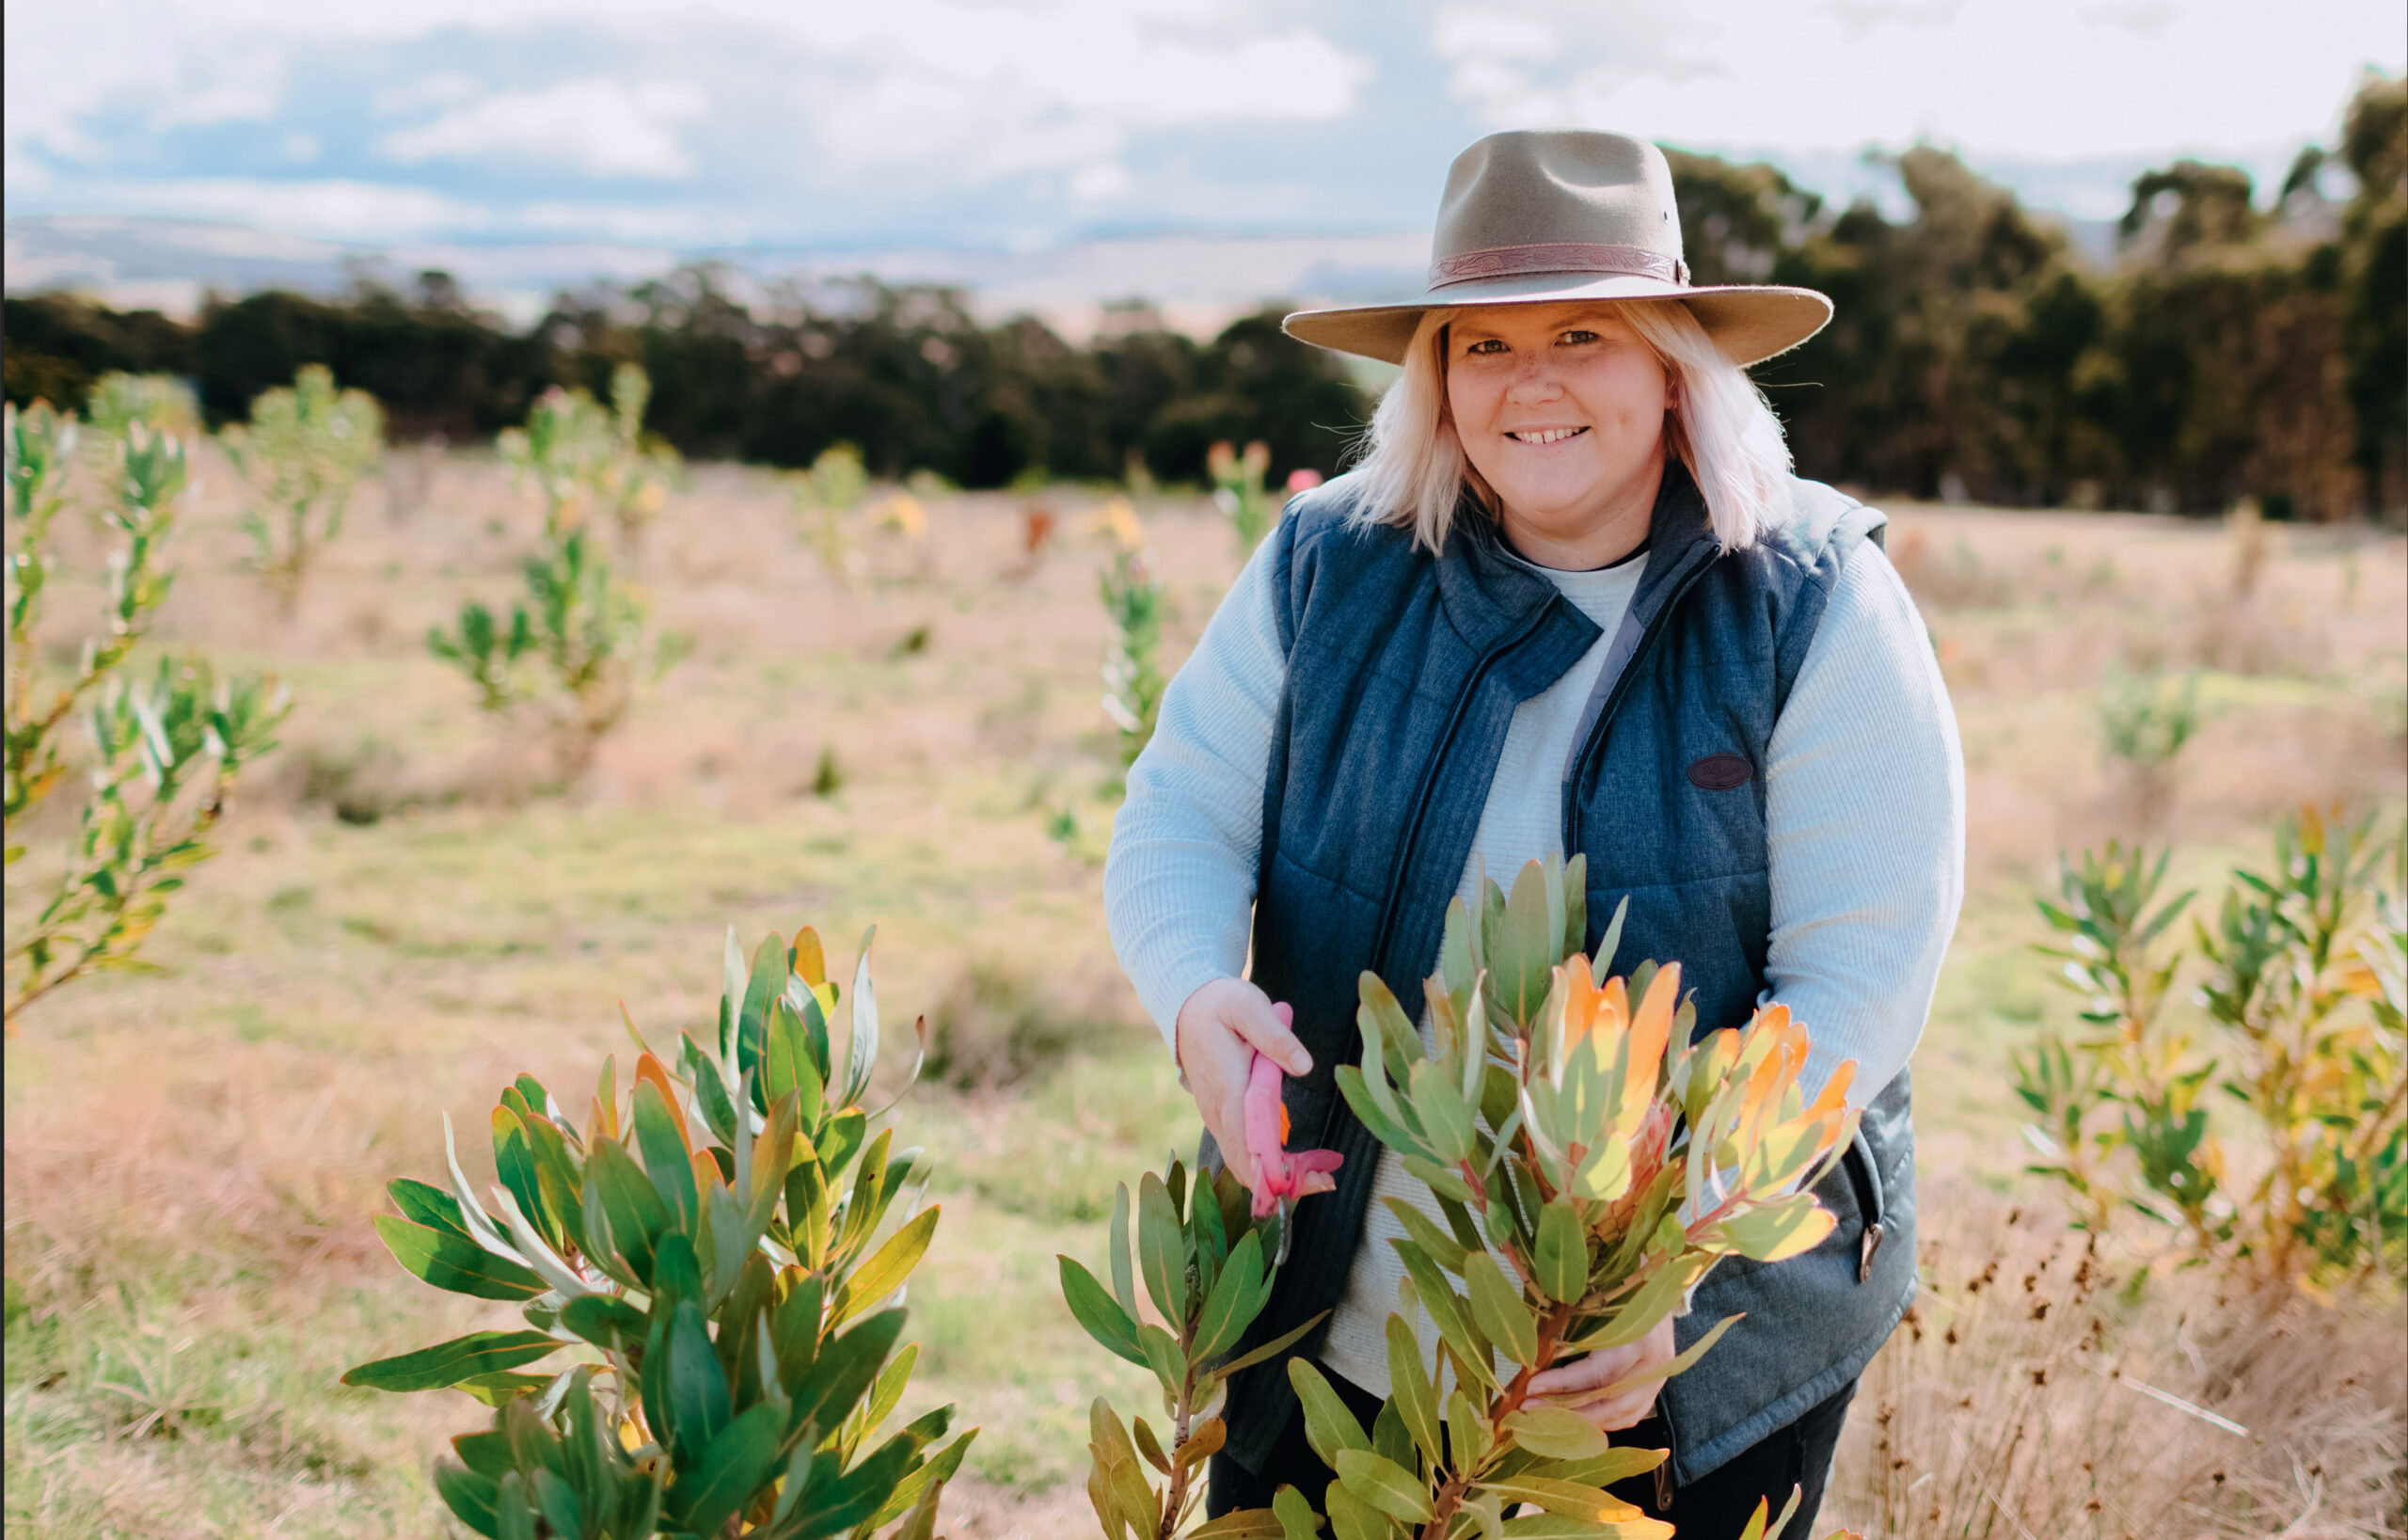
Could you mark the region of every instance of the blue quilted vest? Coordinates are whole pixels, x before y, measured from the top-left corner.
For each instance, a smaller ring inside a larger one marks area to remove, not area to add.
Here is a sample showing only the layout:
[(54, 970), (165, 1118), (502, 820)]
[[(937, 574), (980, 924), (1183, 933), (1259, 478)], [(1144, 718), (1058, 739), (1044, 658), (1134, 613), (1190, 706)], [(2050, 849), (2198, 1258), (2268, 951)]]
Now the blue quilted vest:
[[(1559, 680), (1602, 633), (1546, 579), (1500, 548), (1491, 520), (1468, 504), (1442, 555), (1417, 548), (1408, 531), (1350, 524), (1351, 476), (1291, 502), (1272, 540), (1274, 599), (1288, 665), (1267, 775), (1251, 976), (1273, 999), (1289, 1002), (1316, 1069), (1286, 1090), (1296, 1146), (1334, 1148), (1346, 1156), (1336, 1193), (1299, 1204), (1291, 1254), (1251, 1339), (1265, 1342), (1337, 1304), (1359, 1241), (1379, 1147), (1335, 1091), (1334, 1067), (1358, 1058), (1357, 978), (1368, 968), (1407, 1001), (1435, 966), (1447, 905), (1458, 888), (1515, 707)], [(1617, 961), (1678, 960), (1697, 1002), (1699, 1033), (1744, 1023), (1763, 992), (1770, 918), (1763, 767), (1773, 729), (1844, 560), (1859, 539), (1879, 539), (1883, 516), (1816, 483), (1792, 481), (1790, 501), (1752, 549), (1719, 555), (1693, 480), (1674, 463), (1654, 511), (1648, 565), (1613, 645), (1563, 786), (1563, 848), (1586, 854), (1591, 946), (1622, 898), (1631, 900)], [(1690, 1484), (1855, 1378), (1898, 1321), (1915, 1286), (1909, 1081), (1903, 1071), (1868, 1107), (1858, 1141), (1818, 1194), (1841, 1222), (1819, 1248), (1772, 1266), (1726, 1259), (1700, 1287), (1677, 1331), (1683, 1347), (1724, 1315), (1746, 1317), (1658, 1402), (1673, 1432), (1673, 1480)], [(1296, 1413), (1282, 1358), (1237, 1375), (1227, 1408), (1230, 1456), (1254, 1469)], [(1316, 1353), (1319, 1331), (1291, 1351)]]

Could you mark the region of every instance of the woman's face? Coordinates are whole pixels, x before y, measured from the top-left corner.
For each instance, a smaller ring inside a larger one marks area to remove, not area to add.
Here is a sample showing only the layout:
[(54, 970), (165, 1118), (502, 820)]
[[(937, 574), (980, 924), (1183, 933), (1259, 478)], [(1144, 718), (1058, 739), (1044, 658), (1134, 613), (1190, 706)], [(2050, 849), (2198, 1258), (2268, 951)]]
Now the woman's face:
[(1448, 332), (1447, 398), (1453, 423), (1469, 462), (1501, 500), (1509, 532), (1537, 536), (1540, 544), (1581, 543), (1613, 521), (1646, 517), (1661, 478), (1670, 380), (1658, 357), (1606, 305), (1555, 303), (1468, 309), (1454, 319)]

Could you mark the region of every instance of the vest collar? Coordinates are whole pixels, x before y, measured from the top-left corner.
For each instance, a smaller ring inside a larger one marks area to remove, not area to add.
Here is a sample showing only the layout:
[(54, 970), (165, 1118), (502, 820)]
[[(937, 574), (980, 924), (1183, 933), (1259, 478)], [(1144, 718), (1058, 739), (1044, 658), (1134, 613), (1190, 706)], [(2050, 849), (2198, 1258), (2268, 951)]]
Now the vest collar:
[[(1560, 596), (1558, 590), (1537, 569), (1507, 549), (1495, 520), (1466, 487), (1457, 512), (1453, 534), (1436, 564), (1441, 598), (1450, 621), (1467, 645), (1483, 654), (1518, 633), (1535, 618), (1534, 613)], [(1650, 524), (1648, 567), (1632, 600), (1632, 612), (1646, 614), (1716, 550), (1703, 498), (1687, 468), (1676, 458), (1668, 458)]]

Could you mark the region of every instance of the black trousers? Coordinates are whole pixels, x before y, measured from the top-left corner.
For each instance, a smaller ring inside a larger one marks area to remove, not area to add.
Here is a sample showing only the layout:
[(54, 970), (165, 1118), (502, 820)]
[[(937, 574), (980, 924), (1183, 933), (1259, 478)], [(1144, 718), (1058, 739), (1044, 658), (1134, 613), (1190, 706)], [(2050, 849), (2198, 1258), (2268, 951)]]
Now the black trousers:
[[(1660, 1502), (1656, 1472), (1609, 1487), (1611, 1494), (1642, 1509), (1648, 1516), (1673, 1522), (1682, 1540), (1735, 1540), (1761, 1499), (1769, 1502), (1770, 1515), (1777, 1517), (1794, 1486), (1802, 1489), (1799, 1507), (1785, 1535), (1808, 1536), (1822, 1500), (1837, 1441), (1857, 1386), (1854, 1382), (1692, 1484), (1671, 1490), (1670, 1503)], [(1207, 1509), (1213, 1517), (1240, 1508), (1268, 1507), (1280, 1485), (1295, 1485), (1318, 1505), (1333, 1475), (1307, 1446), (1302, 1416), (1291, 1412), (1289, 1427), (1258, 1471), (1249, 1471), (1225, 1453), (1211, 1456)], [(1382, 1400), (1323, 1368), (1332, 1386), (1366, 1429), (1375, 1421)], [(1668, 1448), (1670, 1439), (1660, 1420), (1653, 1416), (1614, 1437), (1617, 1446)]]

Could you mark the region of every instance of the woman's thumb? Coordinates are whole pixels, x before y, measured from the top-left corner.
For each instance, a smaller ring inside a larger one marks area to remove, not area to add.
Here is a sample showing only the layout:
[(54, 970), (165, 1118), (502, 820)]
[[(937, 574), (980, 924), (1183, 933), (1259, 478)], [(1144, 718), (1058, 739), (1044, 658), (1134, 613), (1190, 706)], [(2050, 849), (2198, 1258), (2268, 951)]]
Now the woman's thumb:
[(1249, 1001), (1250, 1008), (1243, 1012), (1239, 1024), (1240, 1033), (1256, 1050), (1282, 1066), (1291, 1075), (1301, 1076), (1310, 1072), (1313, 1060), (1292, 1032), (1293, 1010), (1286, 1002), (1270, 1003), (1267, 1013)]

